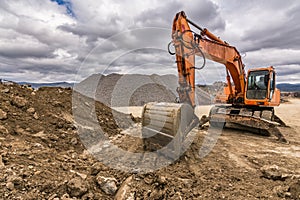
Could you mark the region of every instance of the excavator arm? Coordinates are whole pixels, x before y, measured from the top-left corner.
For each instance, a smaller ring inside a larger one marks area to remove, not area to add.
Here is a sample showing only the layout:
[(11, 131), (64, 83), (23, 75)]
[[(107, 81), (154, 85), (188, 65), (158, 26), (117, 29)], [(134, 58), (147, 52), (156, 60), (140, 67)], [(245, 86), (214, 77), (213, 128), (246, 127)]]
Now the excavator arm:
[[(271, 98), (271, 96), (278, 96), (278, 92), (274, 87), (275, 83), (271, 84), (269, 75), (274, 74), (273, 68), (254, 69), (250, 74), (251, 81), (255, 84), (258, 78), (262, 78), (266, 80), (264, 83), (266, 89), (257, 91), (247, 87), (245, 77), (244, 66), (239, 53), (236, 48), (217, 37), (206, 29), (203, 29), (188, 19), (183, 11), (176, 14), (173, 22), (172, 31), (172, 42), (168, 44), (169, 52), (176, 56), (176, 60), (178, 72), (178, 78), (179, 86), (177, 90), (179, 97), (179, 103), (155, 102), (147, 103), (144, 107), (142, 115), (142, 134), (144, 139), (144, 143), (147, 149), (162, 151), (162, 154), (170, 156), (170, 151), (174, 153), (171, 157), (176, 159), (180, 155), (182, 151), (181, 147), (187, 135), (195, 126), (205, 124), (208, 120), (211, 126), (222, 128), (226, 125), (227, 127), (245, 130), (265, 135), (276, 135), (280, 140), (285, 141), (277, 126), (281, 124), (280, 120), (275, 121), (274, 109), (269, 105), (278, 105), (278, 98)], [(195, 70), (199, 68), (195, 66), (195, 56), (199, 56), (204, 58), (204, 64), (200, 69), (204, 67), (206, 58), (222, 64), (226, 67), (227, 78), (226, 99), (226, 104), (212, 107), (209, 117), (203, 116), (200, 121), (193, 111), (196, 105), (195, 100)], [(190, 25), (198, 29), (199, 33), (192, 31)], [(175, 48), (175, 52), (170, 51), (171, 43)], [(250, 90), (247, 94), (247, 88)]]
[[(179, 85), (178, 91), (180, 102), (189, 103), (194, 107), (195, 105), (195, 56), (200, 56), (225, 65), (227, 74), (227, 80), (229, 92), (227, 100), (228, 103), (242, 103), (245, 92), (245, 73), (243, 64), (239, 53), (236, 48), (221, 40), (206, 29), (203, 29), (188, 19), (183, 11), (176, 14), (173, 22), (172, 33), (172, 41), (175, 47), (176, 60), (178, 69)], [(192, 31), (190, 27), (190, 23), (201, 32), (199, 34)], [(235, 85), (234, 89), (231, 84), (231, 79)]]

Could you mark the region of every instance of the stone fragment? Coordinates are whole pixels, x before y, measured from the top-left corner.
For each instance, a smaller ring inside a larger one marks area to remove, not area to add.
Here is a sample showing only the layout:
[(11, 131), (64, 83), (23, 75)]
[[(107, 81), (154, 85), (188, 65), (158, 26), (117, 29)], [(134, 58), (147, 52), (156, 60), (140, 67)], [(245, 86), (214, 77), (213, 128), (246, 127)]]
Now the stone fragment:
[(115, 200), (131, 199), (132, 196), (130, 184), (132, 181), (132, 176), (129, 176), (121, 185), (119, 189), (118, 190), (117, 194), (115, 196)]
[(32, 107), (31, 107), (27, 109), (27, 112), (31, 114), (35, 113), (35, 109)]
[(269, 179), (276, 180), (282, 180), (282, 181), (291, 176), (287, 170), (276, 165), (265, 165), (261, 168), (260, 169), (262, 173), (262, 177)]
[(0, 126), (0, 133), (3, 134), (8, 134), (9, 132), (7, 128), (1, 125)]
[(34, 118), (34, 119), (38, 120), (39, 118), (38, 114), (35, 112), (33, 116)]
[(9, 88), (6, 88), (1, 91), (3, 93), (9, 93), (10, 92)]
[(114, 178), (101, 176), (102, 175), (98, 175), (96, 178), (97, 182), (102, 190), (108, 195), (114, 195), (116, 193), (117, 189), (116, 182), (118, 181)]
[(12, 190), (10, 191), (14, 190), (14, 184), (11, 182), (7, 182), (6, 186), (8, 190)]
[(4, 120), (8, 118), (7, 116), (7, 112), (6, 112), (1, 109), (0, 110), (0, 120)]
[(84, 181), (81, 178), (77, 177), (72, 179), (67, 183), (67, 188), (68, 192), (71, 197), (80, 197), (85, 194), (88, 190), (86, 185)]
[(2, 155), (0, 155), (0, 168), (4, 167), (5, 166), (3, 162)]
[(25, 98), (17, 96), (13, 98), (12, 104), (19, 108), (21, 108), (27, 105), (28, 102)]

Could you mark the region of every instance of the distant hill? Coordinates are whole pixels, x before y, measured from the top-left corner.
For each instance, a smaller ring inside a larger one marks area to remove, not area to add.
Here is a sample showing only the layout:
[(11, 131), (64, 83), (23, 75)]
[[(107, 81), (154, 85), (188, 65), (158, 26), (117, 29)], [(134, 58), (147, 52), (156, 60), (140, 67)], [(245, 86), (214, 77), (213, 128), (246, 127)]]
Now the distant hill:
[(299, 92), (300, 90), (300, 84), (295, 84), (284, 83), (280, 84), (277, 84), (277, 88), (284, 92)]
[(18, 84), (26, 85), (30, 85), (32, 88), (37, 89), (41, 87), (59, 87), (66, 88), (70, 87), (72, 88), (74, 84), (75, 83), (62, 82), (46, 83), (38, 83), (22, 82), (18, 82)]
[[(18, 84), (26, 85), (30, 85), (32, 88), (37, 89), (41, 87), (59, 87), (66, 88), (70, 87), (73, 88), (74, 84), (75, 83), (64, 82), (44, 83), (38, 83), (22, 82), (18, 82)], [(167, 79), (168, 84), (166, 85), (172, 85), (174, 84), (176, 88), (177, 86), (177, 78), (168, 76), (161, 76), (155, 75), (149, 76), (145, 75), (141, 75), (139, 76), (143, 78), (148, 77), (146, 78), (150, 77), (155, 80), (152, 82), (157, 82), (161, 83), (161, 79), (165, 80), (164, 81), (164, 83)], [(276, 85), (277, 88), (284, 92), (300, 92), (300, 84), (281, 83)], [(122, 75), (116, 74), (112, 74), (107, 76), (106, 75), (106, 79), (113, 79), (109, 81), (107, 82), (117, 82), (118, 80)], [(87, 82), (92, 82), (96, 81), (93, 79), (97, 79), (97, 81), (99, 81), (98, 79), (100, 79), (101, 75), (93, 75), (80, 83)], [(201, 86), (203, 85), (197, 85), (201, 88), (208, 88), (213, 87), (214, 89), (213, 85), (207, 85)], [(90, 88), (85, 88), (85, 92), (90, 93)], [(177, 94), (176, 89), (172, 92)], [(113, 85), (108, 84), (108, 87)], [(82, 84), (85, 85), (90, 85), (88, 84)], [(91, 95), (86, 95), (89, 96)]]

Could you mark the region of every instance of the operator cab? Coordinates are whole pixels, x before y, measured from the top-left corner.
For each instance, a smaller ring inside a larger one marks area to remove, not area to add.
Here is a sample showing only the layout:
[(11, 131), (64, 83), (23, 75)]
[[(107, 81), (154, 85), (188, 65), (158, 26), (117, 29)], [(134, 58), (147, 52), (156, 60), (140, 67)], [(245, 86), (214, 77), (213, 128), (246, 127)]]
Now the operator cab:
[[(251, 69), (248, 73), (247, 79), (246, 96), (246, 101), (252, 105), (269, 105), (268, 101), (269, 102), (276, 99), (273, 99), (276, 90), (275, 83), (275, 72), (272, 66), (268, 68), (264, 68), (252, 70)], [(279, 92), (276, 96), (280, 95), (280, 93)]]
[(267, 91), (269, 79), (269, 71), (267, 70), (263, 70), (265, 71), (251, 71), (248, 76), (248, 84), (246, 96), (249, 99), (259, 99), (263, 100), (264, 99), (267, 97)]

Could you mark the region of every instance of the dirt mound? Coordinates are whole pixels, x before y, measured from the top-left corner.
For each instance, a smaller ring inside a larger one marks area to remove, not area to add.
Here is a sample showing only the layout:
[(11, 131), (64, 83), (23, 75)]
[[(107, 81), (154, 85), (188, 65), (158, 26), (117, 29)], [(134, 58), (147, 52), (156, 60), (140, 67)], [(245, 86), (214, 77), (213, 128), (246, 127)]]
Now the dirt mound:
[[(299, 159), (300, 132), (291, 128), (284, 129), (290, 144), (279, 144), (274, 138), (267, 138), (233, 131), (223, 130), (210, 154), (203, 158), (199, 158), (199, 150), (204, 149), (209, 149), (214, 142), (210, 135), (216, 135), (208, 130), (196, 130), (196, 136), (190, 148), (179, 160), (168, 166), (151, 173), (139, 174), (119, 171), (106, 166), (91, 156), (81, 142), (78, 132), (78, 126), (74, 121), (73, 113), (77, 110), (73, 97), (82, 102), (83, 110), (88, 115), (90, 104), (94, 104), (97, 121), (108, 139), (113, 143), (126, 150), (139, 151), (141, 147), (137, 138), (123, 132), (134, 124), (132, 116), (119, 113), (99, 102), (95, 102), (90, 98), (69, 89), (55, 88), (41, 88), (37, 91), (15, 84), (0, 84), (0, 194), (3, 199), (49, 199), (53, 200), (82, 199), (225, 199), (295, 199), (299, 193), (300, 164)], [(274, 181), (273, 177), (282, 177)], [(152, 162), (160, 162), (159, 159)], [(133, 135), (138, 133), (132, 131)]]
[[(117, 187), (126, 175), (109, 169), (90, 156), (81, 143), (77, 133), (76, 126), (73, 121), (72, 110), (72, 90), (60, 88), (41, 88), (37, 91), (15, 84), (0, 84), (0, 106), (2, 117), (0, 120), (0, 175), (1, 179), (0, 192), (3, 199), (47, 199), (75, 197), (85, 199), (99, 199), (108, 198), (111, 194), (107, 195), (101, 188), (96, 179), (99, 171), (106, 172), (103, 174), (115, 176)], [(96, 107), (99, 123), (107, 135), (114, 135), (120, 133), (119, 125), (117, 125), (113, 119), (111, 109), (100, 103), (96, 103)], [(124, 122), (123, 127), (129, 126), (131, 120), (129, 116), (119, 113)]]

